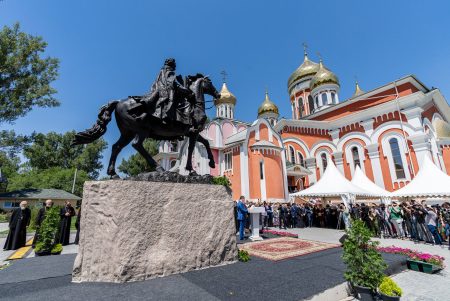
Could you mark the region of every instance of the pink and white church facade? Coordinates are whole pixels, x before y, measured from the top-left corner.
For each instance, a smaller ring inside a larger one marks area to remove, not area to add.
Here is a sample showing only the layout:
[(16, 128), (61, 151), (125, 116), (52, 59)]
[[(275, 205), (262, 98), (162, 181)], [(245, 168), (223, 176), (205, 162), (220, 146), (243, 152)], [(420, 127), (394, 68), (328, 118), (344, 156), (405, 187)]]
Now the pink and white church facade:
[[(424, 156), (429, 155), (437, 166), (449, 175), (450, 170), (450, 107), (438, 89), (429, 89), (414, 76), (410, 75), (365, 92), (356, 83), (355, 92), (351, 97), (341, 102), (339, 97), (340, 85), (338, 77), (321, 62), (312, 62), (305, 53), (303, 62), (288, 79), (289, 104), (292, 111), (292, 119), (280, 119), (277, 105), (271, 101), (267, 92), (258, 110), (257, 119), (251, 123), (236, 120), (234, 116), (237, 100), (224, 82), (221, 91), (221, 98), (215, 100), (216, 116), (207, 125), (201, 135), (209, 140), (216, 162), (216, 168), (209, 169), (206, 151), (202, 145), (197, 144), (193, 157), (194, 167), (197, 173), (226, 176), (231, 180), (234, 200), (243, 194), (247, 199), (274, 202), (288, 201), (290, 192), (302, 190), (318, 181), (326, 168), (328, 158), (331, 158), (343, 175), (350, 180), (357, 165), (377, 185), (392, 192), (408, 184), (418, 171)], [(187, 174), (183, 167), (186, 161), (187, 141), (173, 142), (165, 141), (160, 144), (159, 154), (155, 157), (165, 169)]]

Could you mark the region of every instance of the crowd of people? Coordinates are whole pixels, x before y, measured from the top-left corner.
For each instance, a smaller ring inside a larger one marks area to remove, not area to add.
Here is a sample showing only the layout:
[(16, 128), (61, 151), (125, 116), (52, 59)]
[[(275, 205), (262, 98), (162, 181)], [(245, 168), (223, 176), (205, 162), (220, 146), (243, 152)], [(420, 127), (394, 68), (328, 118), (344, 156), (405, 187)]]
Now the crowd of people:
[(352, 206), (350, 214), (353, 219), (361, 219), (374, 234), (379, 237), (393, 237), (403, 239), (413, 239), (411, 240), (441, 245), (448, 241), (450, 236), (450, 205), (447, 201), (441, 205), (428, 205), (424, 199), (422, 202), (412, 200), (401, 202), (393, 202), (389, 205), (381, 204), (365, 204), (363, 203)]
[[(3, 248), (5, 250), (16, 250), (26, 245), (27, 228), (30, 226), (31, 218), (31, 211), (28, 207), (28, 203), (26, 201), (22, 201), (19, 208), (13, 210), (9, 222), (9, 232)], [(64, 206), (59, 209), (60, 220), (58, 229), (55, 234), (55, 242), (64, 245), (68, 245), (70, 242), (70, 230), (72, 219), (72, 217), (76, 215), (75, 209), (68, 200), (66, 201)], [(39, 240), (39, 231), (46, 217), (47, 211), (54, 206), (53, 200), (46, 200), (43, 207), (40, 208), (35, 219), (35, 223), (36, 231), (33, 240), (32, 245), (33, 249)], [(77, 231), (76, 237), (74, 243), (78, 245), (80, 224), (80, 210), (78, 210), (77, 220), (76, 220), (75, 224)]]
[[(338, 204), (330, 202), (324, 205), (320, 202), (296, 204), (282, 203), (271, 204), (266, 202), (258, 203), (254, 206), (265, 207), (265, 212), (261, 214), (261, 222), (263, 228), (272, 227), (277, 227), (281, 229), (294, 228), (317, 227), (335, 229), (344, 229), (351, 226), (351, 219), (361, 219), (376, 237), (407, 239), (440, 245), (448, 242), (450, 248), (450, 203), (446, 202), (441, 205), (430, 206), (425, 201), (417, 202), (413, 200), (401, 202), (395, 201), (388, 205), (381, 203), (356, 203), (347, 207), (342, 203)], [(249, 228), (250, 220), (247, 208), (252, 205), (242, 197), (237, 203), (236, 218), (237, 226), (242, 234), (245, 228)], [(243, 239), (243, 234), (239, 237)]]

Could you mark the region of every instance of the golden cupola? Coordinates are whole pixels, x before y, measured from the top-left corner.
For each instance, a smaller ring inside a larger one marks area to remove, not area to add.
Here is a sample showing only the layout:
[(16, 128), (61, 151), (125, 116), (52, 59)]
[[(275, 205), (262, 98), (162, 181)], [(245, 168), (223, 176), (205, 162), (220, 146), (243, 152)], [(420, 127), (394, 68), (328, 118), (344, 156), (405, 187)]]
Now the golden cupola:
[(225, 82), (224, 82), (221, 89), (220, 94), (220, 98), (214, 100), (214, 104), (217, 106), (221, 104), (231, 104), (234, 106), (236, 103), (236, 98), (229, 90)]
[(275, 125), (277, 120), (278, 120), (279, 114), (279, 110), (277, 106), (270, 99), (267, 91), (266, 90), (265, 94), (265, 98), (264, 100), (258, 109), (258, 118), (264, 118), (268, 120), (272, 125)]
[(227, 86), (225, 82), (224, 81), (222, 88), (220, 92), (220, 98), (218, 99), (214, 99), (214, 103), (216, 107), (216, 117), (220, 118), (233, 119), (234, 119), (234, 108), (236, 104), (236, 97), (229, 91)]
[(361, 95), (365, 93), (360, 87), (358, 81), (356, 81), (355, 84), (355, 91), (353, 95), (352, 94), (352, 98), (354, 98)]
[(292, 73), (288, 80), (288, 89), (290, 90), (291, 87), (293, 83), (298, 81), (309, 76), (314, 76), (319, 70), (319, 64), (315, 63), (310, 60), (309, 59), (305, 49), (304, 56), (304, 60), (302, 64)]
[(312, 79), (311, 78), (310, 87), (311, 91), (318, 87), (322, 85), (329, 84), (333, 84), (339, 86), (340, 86), (338, 78), (336, 75), (324, 66), (322, 60), (320, 60), (319, 65), (319, 69)]

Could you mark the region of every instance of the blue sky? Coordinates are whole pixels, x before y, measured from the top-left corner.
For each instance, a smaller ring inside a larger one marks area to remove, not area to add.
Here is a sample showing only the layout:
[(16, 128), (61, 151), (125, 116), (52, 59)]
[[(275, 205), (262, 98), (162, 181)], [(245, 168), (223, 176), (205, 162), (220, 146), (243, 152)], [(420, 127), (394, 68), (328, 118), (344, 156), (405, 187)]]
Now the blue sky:
[[(450, 99), (449, 71), (450, 67), (450, 2), (446, 1), (286, 1), (198, 0), (186, 1), (111, 1), (2, 0), (0, 4), (0, 27), (19, 21), (24, 31), (41, 36), (49, 43), (47, 54), (59, 58), (61, 62), (59, 79), (55, 83), (62, 105), (58, 108), (36, 109), (13, 124), (1, 124), (2, 129), (15, 129), (17, 133), (81, 130), (91, 126), (101, 105), (111, 100), (146, 92), (166, 57), (176, 57), (178, 72), (184, 75), (200, 72), (210, 75), (216, 87), (220, 90), (222, 69), (228, 73), (228, 87), (237, 96), (236, 119), (252, 122), (255, 118), (258, 106), (263, 101), (265, 86), (269, 91), (270, 97), (279, 107), (281, 116), (291, 117), (286, 84), (289, 76), (303, 60), (302, 42), (309, 44), (310, 59), (318, 61), (316, 52), (320, 52), (326, 66), (338, 75), (341, 85), (340, 99), (344, 100), (353, 94), (355, 75), (364, 90), (370, 90), (408, 74), (414, 74), (427, 85), (437, 87)], [(111, 123), (105, 137), (110, 145), (119, 137), (115, 124)], [(123, 152), (118, 161), (134, 152), (130, 145)], [(104, 154), (105, 166), (111, 152), (109, 148)]]

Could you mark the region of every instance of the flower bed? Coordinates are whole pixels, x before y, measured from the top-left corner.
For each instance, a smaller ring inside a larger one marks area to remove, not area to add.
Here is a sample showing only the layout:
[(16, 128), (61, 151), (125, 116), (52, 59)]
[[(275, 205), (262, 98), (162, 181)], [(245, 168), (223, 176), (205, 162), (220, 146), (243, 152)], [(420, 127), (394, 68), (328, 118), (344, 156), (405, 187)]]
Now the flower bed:
[(438, 266), (438, 267), (443, 268), (445, 267), (444, 262), (445, 258), (437, 255), (434, 255), (413, 250), (406, 248), (392, 246), (390, 247), (380, 247), (379, 246), (378, 251), (386, 253), (397, 254), (405, 255), (406, 256), (412, 261), (423, 262)]
[(291, 233), (282, 231), (271, 230), (265, 229), (261, 231), (263, 232), (261, 233), (267, 233), (278, 236), (285, 237), (289, 237), (298, 238), (298, 235), (296, 234)]

